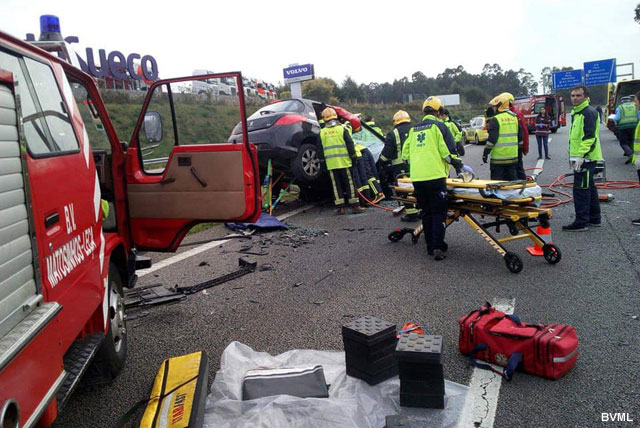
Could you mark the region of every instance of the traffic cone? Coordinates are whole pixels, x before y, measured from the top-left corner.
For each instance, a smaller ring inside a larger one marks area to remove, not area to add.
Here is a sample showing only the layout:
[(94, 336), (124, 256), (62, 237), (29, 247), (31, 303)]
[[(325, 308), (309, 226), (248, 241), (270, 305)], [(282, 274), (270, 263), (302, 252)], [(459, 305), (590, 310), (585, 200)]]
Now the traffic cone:
[[(538, 225), (536, 230), (536, 234), (541, 237), (543, 241), (547, 244), (552, 244), (551, 230), (550, 226), (546, 228), (540, 225)], [(541, 247), (536, 243), (531, 247), (527, 247), (526, 249), (530, 255), (535, 256), (543, 256), (543, 251)]]

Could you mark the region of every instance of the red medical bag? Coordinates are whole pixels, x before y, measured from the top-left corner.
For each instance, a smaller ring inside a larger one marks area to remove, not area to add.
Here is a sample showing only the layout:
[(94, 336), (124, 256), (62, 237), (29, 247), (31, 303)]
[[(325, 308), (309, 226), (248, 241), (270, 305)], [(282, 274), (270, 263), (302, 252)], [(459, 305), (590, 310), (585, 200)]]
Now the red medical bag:
[[(557, 379), (561, 377), (575, 365), (578, 355), (578, 338), (575, 330), (572, 326), (561, 324), (525, 324), (515, 315), (507, 315), (487, 303), (479, 309), (472, 311), (459, 320), (459, 347), (461, 353), (470, 357), (473, 365), (494, 371), (509, 380), (517, 367), (522, 368), (525, 372), (551, 379)], [(505, 367), (501, 373), (486, 364), (478, 363), (475, 358)]]

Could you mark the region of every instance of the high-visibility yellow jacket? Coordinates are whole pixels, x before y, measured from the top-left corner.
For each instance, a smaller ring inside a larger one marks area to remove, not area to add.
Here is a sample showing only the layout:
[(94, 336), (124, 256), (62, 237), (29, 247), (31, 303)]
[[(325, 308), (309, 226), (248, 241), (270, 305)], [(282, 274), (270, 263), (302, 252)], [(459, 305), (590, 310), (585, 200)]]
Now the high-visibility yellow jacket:
[(589, 106), (589, 98), (579, 105), (574, 107), (571, 113), (572, 121), (569, 137), (569, 154), (570, 158), (584, 158), (589, 161), (598, 161), (603, 159), (602, 154), (599, 137), (599, 131), (600, 123), (598, 114), (596, 110)]
[(409, 161), (410, 177), (412, 181), (426, 181), (441, 178), (446, 178), (449, 173), (449, 165), (447, 159), (451, 159), (451, 154), (446, 144), (436, 116), (426, 115), (421, 122), (411, 128), (402, 148), (402, 159)]
[(326, 126), (322, 128), (320, 133), (324, 159), (325, 159), (327, 168), (329, 170), (344, 168), (348, 168), (352, 166), (351, 157), (347, 145), (344, 134), (348, 134), (345, 128), (338, 123), (337, 123), (332, 126)]
[(490, 119), (496, 121), (498, 128), (498, 137), (496, 142), (488, 141), (485, 147), (491, 149), (490, 156), (490, 163), (504, 165), (516, 164), (518, 159), (518, 119), (514, 112), (508, 111), (503, 111), (498, 113)]

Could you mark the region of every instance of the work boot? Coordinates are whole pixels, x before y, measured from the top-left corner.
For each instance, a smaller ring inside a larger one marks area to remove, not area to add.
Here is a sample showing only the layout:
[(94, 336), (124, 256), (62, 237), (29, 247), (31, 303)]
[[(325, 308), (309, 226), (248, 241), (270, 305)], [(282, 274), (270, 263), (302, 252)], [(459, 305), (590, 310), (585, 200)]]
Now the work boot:
[(355, 206), (351, 208), (351, 213), (354, 214), (359, 214), (364, 213), (366, 212), (366, 208), (358, 206)]
[(587, 231), (588, 227), (575, 224), (576, 223), (571, 223), (571, 224), (563, 226), (562, 225), (562, 230), (565, 231), (576, 232), (580, 232)]
[(630, 164), (632, 163), (632, 159), (630, 156), (625, 163), (625, 165)]
[(339, 215), (344, 215), (346, 214), (345, 209), (344, 207), (340, 207), (336, 210), (336, 214)]
[(434, 250), (434, 260), (439, 261), (443, 260), (447, 257), (446, 256), (441, 249), (438, 249)]
[(632, 224), (638, 226), (640, 226), (640, 218), (634, 220), (632, 220)]

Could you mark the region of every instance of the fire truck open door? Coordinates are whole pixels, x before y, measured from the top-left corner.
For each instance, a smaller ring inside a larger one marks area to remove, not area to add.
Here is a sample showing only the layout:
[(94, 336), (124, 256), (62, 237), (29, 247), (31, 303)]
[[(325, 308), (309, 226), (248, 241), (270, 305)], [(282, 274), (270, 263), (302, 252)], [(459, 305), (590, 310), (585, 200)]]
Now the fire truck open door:
[[(193, 225), (200, 222), (227, 221), (256, 221), (260, 212), (259, 179), (256, 149), (248, 141), (241, 73), (234, 73), (214, 74), (157, 81), (150, 87), (126, 154), (127, 191), (132, 240), (139, 248), (160, 251), (175, 251), (182, 239)], [(192, 90), (194, 80), (210, 80), (232, 77), (236, 82), (238, 104), (230, 104), (215, 94), (195, 94)], [(238, 113), (237, 119), (241, 122), (244, 136), (242, 143), (224, 143), (220, 141), (231, 133), (229, 126), (220, 125), (220, 116)]]

